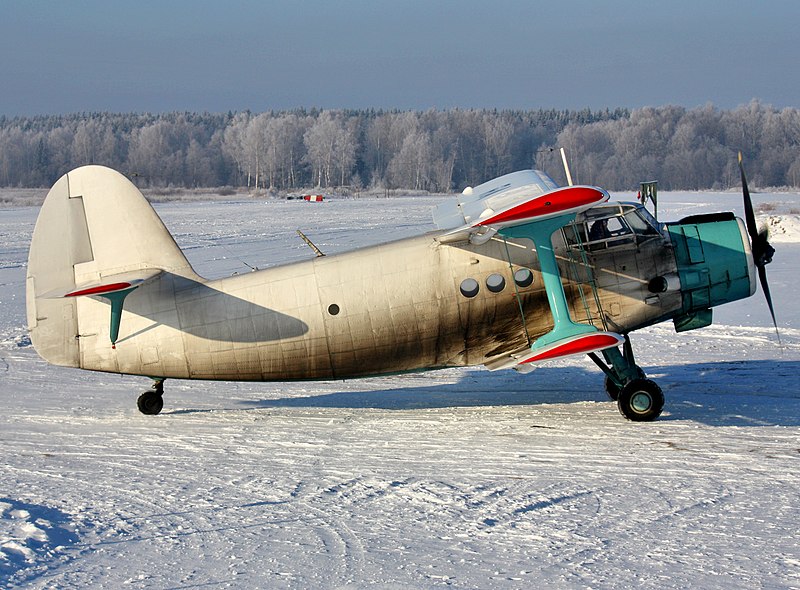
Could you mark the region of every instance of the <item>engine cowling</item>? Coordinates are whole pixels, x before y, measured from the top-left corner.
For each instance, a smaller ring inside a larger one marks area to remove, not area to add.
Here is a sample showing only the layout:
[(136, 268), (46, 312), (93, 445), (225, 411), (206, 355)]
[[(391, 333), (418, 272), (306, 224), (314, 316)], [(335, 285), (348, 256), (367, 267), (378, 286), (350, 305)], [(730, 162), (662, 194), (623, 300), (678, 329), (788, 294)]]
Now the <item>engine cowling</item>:
[(683, 331), (706, 326), (711, 323), (711, 307), (745, 298), (754, 294), (756, 287), (755, 266), (745, 223), (731, 213), (716, 213), (716, 214), (692, 216), (666, 226), (674, 248), (683, 301), (682, 313), (674, 318), (676, 331)]

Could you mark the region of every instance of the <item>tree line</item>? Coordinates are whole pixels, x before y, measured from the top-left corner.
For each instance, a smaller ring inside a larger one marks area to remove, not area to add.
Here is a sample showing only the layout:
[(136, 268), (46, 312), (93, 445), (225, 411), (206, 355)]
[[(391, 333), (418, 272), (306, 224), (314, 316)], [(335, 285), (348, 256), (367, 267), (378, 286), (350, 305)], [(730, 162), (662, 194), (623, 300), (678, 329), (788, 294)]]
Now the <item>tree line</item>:
[(736, 150), (744, 152), (751, 181), (755, 186), (800, 186), (800, 110), (793, 108), (776, 109), (756, 101), (731, 110), (720, 110), (710, 105), (693, 109), (671, 106), (630, 110), (453, 110), (403, 111), (359, 110), (298, 110), (274, 112), (128, 114), (96, 113), (25, 117), (0, 117), (0, 187), (46, 187), (75, 166), (100, 163), (127, 173), (142, 187), (245, 187), (286, 191), (302, 187), (408, 189), (438, 192), (457, 190), (515, 170), (534, 167), (546, 170), (559, 182), (565, 182), (557, 147), (565, 147), (575, 181), (603, 186), (612, 190), (632, 190), (643, 180), (659, 180), (663, 189), (721, 189), (737, 185)]

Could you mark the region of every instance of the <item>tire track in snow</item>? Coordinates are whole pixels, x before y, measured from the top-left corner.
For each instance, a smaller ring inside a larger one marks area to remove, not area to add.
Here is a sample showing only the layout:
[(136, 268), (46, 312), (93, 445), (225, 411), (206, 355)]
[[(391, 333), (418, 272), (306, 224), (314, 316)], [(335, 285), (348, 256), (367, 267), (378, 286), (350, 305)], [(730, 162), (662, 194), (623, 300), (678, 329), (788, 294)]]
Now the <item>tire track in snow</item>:
[(338, 571), (335, 576), (338, 580), (333, 585), (351, 584), (358, 580), (364, 568), (365, 560), (365, 550), (364, 545), (360, 538), (347, 524), (344, 517), (336, 515), (334, 511), (320, 508), (315, 505), (322, 498), (318, 493), (313, 496), (306, 496), (299, 498), (296, 502), (304, 512), (312, 513), (313, 517), (309, 522), (331, 557), (335, 558)]

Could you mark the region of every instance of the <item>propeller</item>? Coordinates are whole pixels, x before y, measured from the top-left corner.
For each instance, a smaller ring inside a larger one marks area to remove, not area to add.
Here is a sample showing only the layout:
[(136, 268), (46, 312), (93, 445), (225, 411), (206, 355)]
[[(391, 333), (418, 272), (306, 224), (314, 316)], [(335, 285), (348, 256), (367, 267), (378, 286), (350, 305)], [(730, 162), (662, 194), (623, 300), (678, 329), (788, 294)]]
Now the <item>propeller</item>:
[(765, 296), (778, 339), (780, 344), (780, 335), (778, 329), (765, 268), (772, 260), (775, 250), (768, 241), (768, 230), (765, 228), (759, 231), (757, 225), (744, 169), (741, 151), (738, 155), (738, 164), (740, 170), (744, 204), (746, 225), (751, 241), (751, 247), (761, 286)]

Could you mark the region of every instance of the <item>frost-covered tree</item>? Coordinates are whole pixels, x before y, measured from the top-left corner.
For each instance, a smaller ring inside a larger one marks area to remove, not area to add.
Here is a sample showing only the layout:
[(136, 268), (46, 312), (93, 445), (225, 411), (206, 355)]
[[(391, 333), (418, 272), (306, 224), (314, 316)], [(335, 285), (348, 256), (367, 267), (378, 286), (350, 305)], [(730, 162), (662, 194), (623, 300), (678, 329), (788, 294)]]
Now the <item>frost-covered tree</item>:
[(306, 160), (312, 167), (313, 182), (319, 187), (331, 187), (336, 177), (342, 185), (349, 181), (349, 176), (355, 163), (355, 152), (357, 148), (355, 131), (355, 127), (346, 121), (341, 113), (335, 113), (331, 111), (323, 111), (304, 134), (304, 144), (307, 151)]
[(140, 185), (208, 186), (224, 183), (282, 189), (304, 185), (335, 186), (363, 181), (377, 187), (448, 190), (476, 184), (494, 176), (533, 165), (544, 168), (559, 181), (565, 182), (558, 152), (549, 149), (566, 147), (574, 178), (615, 189), (634, 190), (642, 180), (658, 179), (663, 188), (724, 188), (738, 184), (736, 151), (743, 150), (753, 186), (800, 184), (800, 109), (777, 109), (754, 101), (732, 110), (719, 110), (710, 105), (694, 109), (670, 106), (628, 110), (576, 111), (545, 109), (525, 111), (450, 110), (406, 111), (304, 111), (253, 113), (91, 113), (8, 118), (0, 115), (0, 186), (47, 186), (72, 167), (98, 162), (139, 176)]

